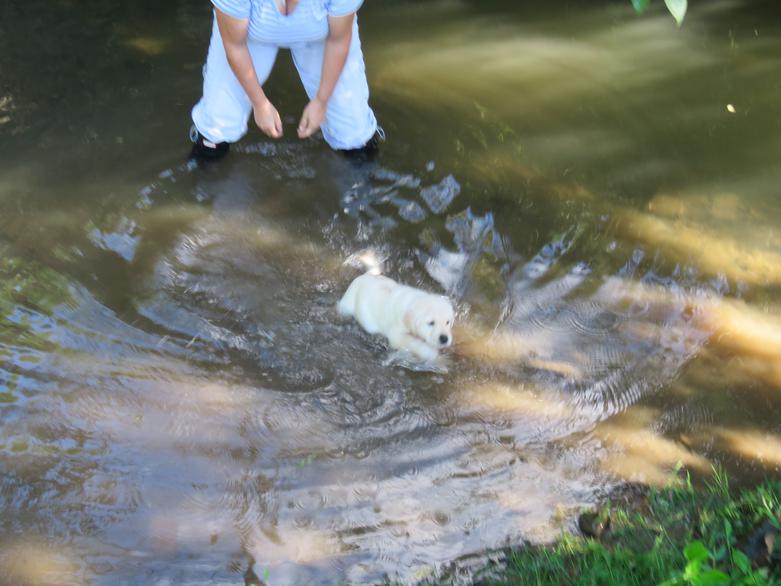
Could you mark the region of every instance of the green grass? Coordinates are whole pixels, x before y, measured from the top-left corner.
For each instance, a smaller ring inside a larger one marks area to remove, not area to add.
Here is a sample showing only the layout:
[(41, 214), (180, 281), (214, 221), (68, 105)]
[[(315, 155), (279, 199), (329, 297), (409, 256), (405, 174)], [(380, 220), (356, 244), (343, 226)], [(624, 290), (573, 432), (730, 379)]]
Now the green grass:
[[(476, 576), (475, 581), (483, 584), (556, 585), (574, 584), (593, 585), (685, 585), (750, 584), (754, 585), (781, 584), (781, 534), (776, 537), (771, 558), (758, 562), (768, 549), (761, 536), (781, 530), (781, 482), (768, 482), (753, 489), (732, 493), (724, 475), (717, 472), (705, 487), (697, 490), (688, 480), (681, 486), (655, 490), (627, 505), (610, 507), (611, 528), (599, 540), (566, 534), (557, 544), (548, 547), (530, 546), (510, 551), (508, 566), (500, 578)], [(755, 545), (759, 535), (763, 550)]]

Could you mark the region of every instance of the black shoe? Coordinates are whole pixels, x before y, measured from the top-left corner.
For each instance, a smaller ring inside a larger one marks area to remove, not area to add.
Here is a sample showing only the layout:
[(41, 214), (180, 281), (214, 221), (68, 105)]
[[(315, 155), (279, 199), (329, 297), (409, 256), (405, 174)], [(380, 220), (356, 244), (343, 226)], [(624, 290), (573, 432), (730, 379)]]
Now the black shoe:
[(374, 160), (377, 156), (379, 152), (379, 143), (385, 141), (385, 133), (382, 127), (378, 127), (376, 133), (361, 147), (354, 149), (347, 149), (339, 151), (348, 159), (360, 162), (369, 162)]
[(216, 161), (220, 159), (228, 153), (230, 146), (229, 142), (214, 143), (208, 140), (193, 127), (190, 134), (191, 139), (194, 143), (188, 159), (199, 161)]

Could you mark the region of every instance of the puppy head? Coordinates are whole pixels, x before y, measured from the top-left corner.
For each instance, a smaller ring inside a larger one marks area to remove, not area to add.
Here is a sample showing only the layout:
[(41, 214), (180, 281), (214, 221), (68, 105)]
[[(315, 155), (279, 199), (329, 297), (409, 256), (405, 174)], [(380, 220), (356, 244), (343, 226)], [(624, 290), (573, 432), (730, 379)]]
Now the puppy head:
[(452, 330), (454, 319), (454, 311), (449, 299), (445, 297), (433, 295), (427, 295), (409, 308), (405, 317), (407, 327), (411, 333), (422, 340), (429, 346), (436, 349), (448, 347), (453, 343)]

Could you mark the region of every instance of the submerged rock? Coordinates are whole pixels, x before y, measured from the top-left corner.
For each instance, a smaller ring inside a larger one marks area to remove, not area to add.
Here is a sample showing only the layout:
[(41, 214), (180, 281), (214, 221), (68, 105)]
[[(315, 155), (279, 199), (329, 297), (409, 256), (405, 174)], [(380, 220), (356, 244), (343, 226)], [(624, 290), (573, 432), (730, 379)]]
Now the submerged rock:
[(603, 509), (599, 511), (591, 511), (582, 513), (578, 519), (578, 526), (581, 532), (586, 536), (596, 539), (600, 539), (604, 533), (610, 530), (611, 523), (611, 519), (608, 511)]
[(749, 538), (744, 549), (745, 553), (751, 561), (754, 567), (778, 566), (781, 565), (781, 552), (776, 552), (777, 544), (781, 549), (781, 537), (779, 537), (780, 530), (769, 520), (765, 520), (754, 532)]

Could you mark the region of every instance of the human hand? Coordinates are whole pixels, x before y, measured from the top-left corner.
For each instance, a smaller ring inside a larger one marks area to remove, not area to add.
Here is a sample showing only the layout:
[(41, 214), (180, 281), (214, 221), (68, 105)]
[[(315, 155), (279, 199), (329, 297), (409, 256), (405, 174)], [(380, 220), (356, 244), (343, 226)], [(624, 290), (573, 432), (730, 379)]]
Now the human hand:
[(308, 103), (303, 112), (298, 128), (298, 136), (302, 139), (312, 136), (320, 127), (325, 119), (326, 109), (326, 104), (317, 97)]
[(270, 101), (266, 100), (264, 103), (254, 107), (254, 118), (257, 125), (265, 134), (272, 138), (280, 138), (283, 133), (282, 122), (279, 113)]

